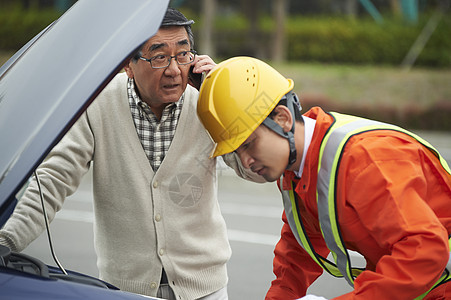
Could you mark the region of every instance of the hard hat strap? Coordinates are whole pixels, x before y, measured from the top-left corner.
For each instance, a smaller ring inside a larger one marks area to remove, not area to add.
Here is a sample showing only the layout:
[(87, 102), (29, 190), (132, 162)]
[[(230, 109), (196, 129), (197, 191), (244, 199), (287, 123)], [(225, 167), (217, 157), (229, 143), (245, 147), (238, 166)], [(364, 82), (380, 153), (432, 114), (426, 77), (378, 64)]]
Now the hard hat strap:
[(296, 151), (294, 137), (294, 133), (293, 135), (294, 128), (287, 132), (284, 132), (281, 126), (276, 123), (275, 121), (268, 117), (263, 122), (264, 125), (271, 130), (288, 140), (290, 149), (289, 161), (287, 167), (288, 168), (296, 161), (296, 157), (297, 153)]
[(289, 157), (289, 161), (287, 167), (288, 169), (296, 160), (297, 152), (296, 150), (294, 137), (295, 127), (295, 108), (299, 109), (300, 107), (295, 93), (291, 92), (284, 96), (287, 100), (287, 107), (292, 115), (292, 121), (293, 119), (292, 127), (289, 132), (284, 132), (283, 128), (272, 119), (268, 117), (262, 122), (265, 126), (281, 136), (287, 139), (289, 143), (290, 153)]

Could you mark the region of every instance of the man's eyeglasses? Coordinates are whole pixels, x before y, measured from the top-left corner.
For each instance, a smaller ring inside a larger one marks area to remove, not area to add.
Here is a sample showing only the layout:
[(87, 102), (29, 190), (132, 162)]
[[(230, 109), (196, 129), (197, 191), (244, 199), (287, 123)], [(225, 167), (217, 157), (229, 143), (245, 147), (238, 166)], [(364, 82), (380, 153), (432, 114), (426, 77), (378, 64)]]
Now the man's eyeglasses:
[(141, 56), (140, 55), (139, 59), (146, 61), (150, 63), (152, 68), (156, 69), (165, 68), (169, 66), (173, 57), (179, 65), (186, 65), (191, 63), (195, 60), (196, 51), (192, 50), (190, 51), (184, 51), (180, 52), (173, 56), (169, 55), (157, 55), (152, 57), (148, 59)]

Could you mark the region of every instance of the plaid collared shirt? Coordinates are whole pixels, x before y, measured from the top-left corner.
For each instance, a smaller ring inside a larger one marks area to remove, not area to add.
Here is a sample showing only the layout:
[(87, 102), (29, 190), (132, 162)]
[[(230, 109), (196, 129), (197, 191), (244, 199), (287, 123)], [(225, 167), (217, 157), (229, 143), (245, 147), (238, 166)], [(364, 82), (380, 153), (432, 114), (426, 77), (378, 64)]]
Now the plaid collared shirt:
[(128, 96), (131, 112), (137, 132), (139, 138), (152, 168), (156, 172), (161, 164), (165, 156), (168, 151), (176, 130), (177, 125), (183, 104), (184, 94), (182, 96), (179, 101), (167, 105), (164, 109), (160, 120), (158, 120), (154, 113), (151, 110), (148, 104), (142, 101), (136, 93), (135, 89), (134, 80), (129, 78), (127, 86)]

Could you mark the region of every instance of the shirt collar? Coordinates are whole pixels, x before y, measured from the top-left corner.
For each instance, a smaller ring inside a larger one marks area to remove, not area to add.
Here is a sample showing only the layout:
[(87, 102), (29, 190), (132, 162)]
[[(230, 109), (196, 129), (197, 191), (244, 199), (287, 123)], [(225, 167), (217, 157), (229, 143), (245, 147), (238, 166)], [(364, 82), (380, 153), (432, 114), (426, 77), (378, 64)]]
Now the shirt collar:
[(302, 116), (302, 117), (304, 121), (304, 145), (303, 154), (299, 170), (293, 172), (295, 173), (297, 177), (301, 178), (302, 176), (303, 171), (305, 163), (305, 160), (307, 152), (312, 140), (314, 129), (316, 124), (316, 120), (305, 116)]

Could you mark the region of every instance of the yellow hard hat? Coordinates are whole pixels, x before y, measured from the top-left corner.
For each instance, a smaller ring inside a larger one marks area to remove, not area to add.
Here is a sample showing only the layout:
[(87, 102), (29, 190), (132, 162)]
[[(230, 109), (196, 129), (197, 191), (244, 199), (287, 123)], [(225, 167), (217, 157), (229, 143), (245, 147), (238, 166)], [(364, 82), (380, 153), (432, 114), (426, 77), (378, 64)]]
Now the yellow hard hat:
[(212, 69), (202, 84), (198, 101), (197, 112), (201, 121), (213, 140), (217, 144), (211, 157), (216, 157), (236, 150), (266, 118), (278, 103), (282, 97), (293, 89), (294, 84), (291, 79), (287, 79), (269, 65), (257, 59), (249, 57), (235, 57), (222, 62)]

